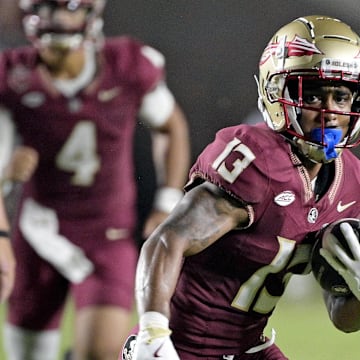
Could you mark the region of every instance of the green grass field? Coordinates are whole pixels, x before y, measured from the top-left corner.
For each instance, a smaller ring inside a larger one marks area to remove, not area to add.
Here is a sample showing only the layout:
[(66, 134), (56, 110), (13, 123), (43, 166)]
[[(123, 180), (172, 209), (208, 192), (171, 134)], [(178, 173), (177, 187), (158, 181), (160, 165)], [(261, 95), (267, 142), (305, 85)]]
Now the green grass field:
[(320, 292), (316, 291), (315, 295), (299, 301), (282, 299), (275, 311), (267, 327), (266, 335), (271, 335), (271, 328), (275, 329), (277, 333), (276, 342), (283, 352), (288, 356), (290, 360), (360, 360), (360, 332), (356, 333), (346, 334), (341, 332), (334, 327), (329, 319), (325, 306), (322, 301)]
[(315, 303), (306, 305), (296, 304), (281, 304), (274, 315), (274, 317), (269, 324), (267, 334), (270, 334), (270, 327), (274, 327), (277, 332), (277, 343), (290, 360), (358, 360), (360, 357), (360, 333), (349, 334), (345, 334), (335, 329), (328, 319), (324, 306), (318, 301)]
[[(287, 356), (292, 360), (360, 360), (360, 333), (346, 334), (340, 332), (332, 325), (328, 317), (325, 307), (322, 302), (319, 289), (310, 277), (306, 282), (299, 283), (295, 280), (289, 290), (280, 302), (269, 323), (266, 330), (266, 335), (270, 335), (272, 327), (277, 331), (276, 342)], [(63, 323), (63, 336), (62, 352), (71, 344), (72, 338), (71, 320), (73, 312), (70, 304)], [(305, 287), (308, 295), (300, 298), (298, 296)], [(7, 360), (1, 349), (0, 347), (0, 360)], [(2, 313), (2, 318), (4, 315), (4, 307)], [(57, 359), (62, 360), (62, 355)]]

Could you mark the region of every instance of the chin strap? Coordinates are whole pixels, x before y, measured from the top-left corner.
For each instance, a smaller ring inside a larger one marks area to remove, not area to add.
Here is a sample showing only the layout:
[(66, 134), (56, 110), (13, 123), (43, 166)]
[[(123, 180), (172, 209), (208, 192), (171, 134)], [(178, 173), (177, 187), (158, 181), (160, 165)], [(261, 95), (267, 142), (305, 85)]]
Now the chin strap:
[(323, 150), (325, 155), (325, 159), (328, 160), (336, 158), (338, 154), (335, 149), (335, 146), (341, 141), (342, 135), (342, 129), (326, 128), (322, 131), (322, 128), (316, 128), (311, 131), (311, 138), (312, 140), (324, 143)]

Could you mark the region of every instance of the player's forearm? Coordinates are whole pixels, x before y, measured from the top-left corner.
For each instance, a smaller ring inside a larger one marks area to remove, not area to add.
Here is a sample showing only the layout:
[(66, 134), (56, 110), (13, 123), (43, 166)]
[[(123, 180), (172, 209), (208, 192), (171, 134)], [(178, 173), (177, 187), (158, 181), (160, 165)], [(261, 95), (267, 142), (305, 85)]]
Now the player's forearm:
[(136, 299), (138, 312), (140, 316), (144, 313), (150, 311), (155, 311), (161, 313), (169, 319), (170, 313), (170, 301), (175, 289), (182, 263), (182, 255), (175, 255), (175, 252), (171, 251), (165, 239), (166, 235), (158, 236), (159, 231), (156, 231), (144, 244), (141, 251), (138, 263), (136, 278)]
[(168, 139), (167, 146), (164, 150), (165, 152), (164, 156), (165, 160), (165, 173), (164, 186), (179, 188), (183, 187), (188, 174), (190, 162), (190, 148), (188, 128), (187, 122), (183, 113), (179, 107), (176, 105), (169, 121), (169, 126), (167, 132)]
[(344, 332), (348, 333), (358, 331), (360, 330), (360, 302), (353, 296), (349, 297), (335, 296), (327, 292), (324, 292), (324, 297), (328, 312), (329, 316), (335, 327)]

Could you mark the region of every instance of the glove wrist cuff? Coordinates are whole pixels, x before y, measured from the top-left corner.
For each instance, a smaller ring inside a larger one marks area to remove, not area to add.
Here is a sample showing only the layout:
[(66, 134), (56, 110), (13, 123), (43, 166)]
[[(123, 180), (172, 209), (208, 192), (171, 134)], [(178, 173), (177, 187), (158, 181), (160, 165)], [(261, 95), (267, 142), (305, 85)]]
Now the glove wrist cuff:
[(155, 328), (159, 328), (168, 329), (169, 327), (169, 322), (168, 318), (164, 315), (158, 312), (152, 311), (148, 311), (150, 312), (146, 312), (140, 316), (139, 323), (140, 329)]

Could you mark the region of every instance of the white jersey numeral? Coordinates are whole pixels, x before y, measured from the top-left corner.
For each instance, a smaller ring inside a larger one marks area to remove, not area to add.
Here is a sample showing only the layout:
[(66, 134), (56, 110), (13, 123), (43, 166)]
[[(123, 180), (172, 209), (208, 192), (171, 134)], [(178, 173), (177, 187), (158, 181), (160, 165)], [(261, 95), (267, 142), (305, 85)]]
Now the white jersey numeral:
[[(240, 288), (232, 303), (232, 306), (243, 311), (248, 311), (251, 309), (259, 313), (266, 314), (270, 312), (275, 308), (276, 304), (280, 298), (281, 294), (277, 296), (271, 295), (267, 290), (265, 282), (269, 274), (278, 274), (284, 270), (284, 274), (282, 278), (283, 290), (286, 286), (291, 277), (292, 273), (289, 269), (300, 264), (308, 264), (308, 260), (310, 255), (311, 246), (306, 244), (296, 247), (296, 241), (288, 239), (282, 237), (278, 237), (279, 246), (279, 250), (271, 263), (257, 270)], [(308, 273), (311, 269), (306, 265), (303, 274)]]
[[(292, 274), (290, 268), (298, 264), (307, 264), (310, 252), (310, 246), (306, 245), (296, 246), (296, 241), (278, 236), (279, 250), (271, 263), (258, 269), (246, 282), (244, 282), (238, 291), (231, 305), (236, 308), (247, 312), (251, 310), (264, 314), (269, 313), (273, 310), (281, 295), (277, 296), (271, 295), (266, 286), (266, 280), (269, 275), (283, 276), (279, 279), (281, 280), (284, 290)], [(235, 138), (227, 144), (221, 153), (212, 164), (212, 168), (218, 172), (226, 181), (232, 184), (238, 177), (256, 158), (256, 157), (249, 147), (242, 143), (240, 139)], [(236, 159), (230, 164), (227, 160), (230, 155), (237, 151), (241, 157)], [(310, 272), (309, 268), (305, 266), (304, 273)], [(280, 275), (283, 271), (284, 275)]]
[(78, 186), (90, 186), (93, 184), (95, 176), (100, 167), (100, 158), (97, 153), (96, 127), (94, 123), (89, 121), (80, 121), (75, 127), (56, 158), (56, 165), (61, 170), (74, 173), (71, 179), (71, 184)]
[[(252, 151), (244, 144), (243, 144), (239, 139), (235, 138), (228, 143), (223, 151), (212, 164), (213, 169), (214, 169), (227, 181), (232, 184), (236, 179), (250, 164), (256, 158)], [(239, 152), (244, 157), (241, 159), (236, 159), (232, 164), (232, 170), (229, 170), (226, 166), (225, 161), (228, 156), (234, 151)]]

